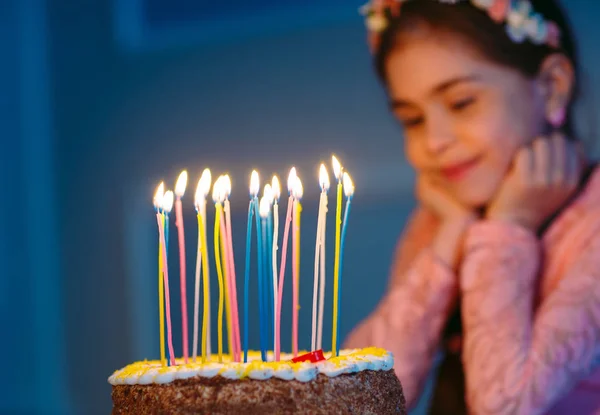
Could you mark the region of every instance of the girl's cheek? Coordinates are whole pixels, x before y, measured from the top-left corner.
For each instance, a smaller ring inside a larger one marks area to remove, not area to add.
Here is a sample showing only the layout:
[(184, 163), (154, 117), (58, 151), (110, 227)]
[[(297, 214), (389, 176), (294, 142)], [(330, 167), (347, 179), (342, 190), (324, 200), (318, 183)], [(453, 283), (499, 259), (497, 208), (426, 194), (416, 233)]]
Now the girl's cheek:
[(406, 157), (409, 163), (417, 172), (422, 171), (426, 167), (427, 163), (427, 157), (425, 153), (423, 148), (421, 148), (416, 140), (407, 140), (405, 143), (405, 149)]

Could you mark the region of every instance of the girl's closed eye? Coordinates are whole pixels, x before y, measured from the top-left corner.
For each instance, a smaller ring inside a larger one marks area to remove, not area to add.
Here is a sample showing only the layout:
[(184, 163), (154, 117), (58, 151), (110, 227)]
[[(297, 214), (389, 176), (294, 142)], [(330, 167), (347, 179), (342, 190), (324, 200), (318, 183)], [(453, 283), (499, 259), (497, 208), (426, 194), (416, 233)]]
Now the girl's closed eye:
[(453, 111), (459, 112), (464, 110), (470, 107), (475, 104), (476, 100), (474, 96), (468, 96), (463, 98), (455, 100), (451, 102), (450, 106)]
[(399, 121), (405, 129), (412, 128), (422, 124), (424, 121), (424, 115), (417, 111), (400, 109), (395, 111), (395, 116)]
[(418, 117), (400, 117), (400, 120), (404, 127), (405, 128), (412, 128), (422, 124), (424, 120), (424, 117), (420, 116), (416, 116)]

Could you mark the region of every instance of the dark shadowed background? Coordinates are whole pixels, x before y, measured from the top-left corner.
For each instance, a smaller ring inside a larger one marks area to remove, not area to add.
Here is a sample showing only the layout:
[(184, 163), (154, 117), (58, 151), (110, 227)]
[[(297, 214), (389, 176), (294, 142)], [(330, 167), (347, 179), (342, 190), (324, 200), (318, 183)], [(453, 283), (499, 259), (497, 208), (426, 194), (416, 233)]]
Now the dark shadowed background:
[[(295, 164), (304, 183), (302, 232), (300, 348), (310, 348), (313, 257), (318, 199), (317, 166), (335, 151), (357, 184), (345, 253), (341, 337), (374, 307), (384, 290), (395, 241), (413, 204), (412, 173), (403, 158), (400, 131), (386, 109), (385, 97), (372, 73), (357, 0), (231, 0), (227, 1), (153, 0), (0, 0), (0, 137), (0, 178), (2, 182), (0, 249), (0, 343), (5, 369), (0, 381), (0, 413), (106, 414), (110, 411), (110, 387), (106, 380), (114, 370), (133, 361), (158, 356), (156, 273), (157, 229), (151, 201), (157, 183), (165, 179), (170, 188), (183, 167), (190, 171), (190, 183), (184, 203), (188, 249), (188, 305), (193, 306), (193, 278), (196, 231), (192, 194), (202, 169), (209, 166), (215, 175), (228, 172), (233, 180), (233, 221), (239, 288), (242, 284), (248, 182), (251, 169), (257, 168), (263, 179), (277, 173), (284, 184), (290, 167)], [(598, 50), (600, 3), (587, 0), (569, 0), (568, 9), (577, 27), (583, 59), (585, 112), (581, 113), (586, 136), (592, 136), (599, 84), (592, 76), (600, 60)], [(176, 236), (172, 222), (171, 258), (175, 348), (181, 351)], [(324, 345), (331, 346), (331, 271), (328, 276)], [(332, 269), (334, 192), (330, 192), (328, 254)], [(291, 284), (285, 287), (283, 326), (290, 325)], [(282, 332), (283, 348), (290, 350), (290, 330)], [(258, 331), (255, 323), (249, 341), (257, 349)], [(209, 224), (215, 211), (209, 204)]]

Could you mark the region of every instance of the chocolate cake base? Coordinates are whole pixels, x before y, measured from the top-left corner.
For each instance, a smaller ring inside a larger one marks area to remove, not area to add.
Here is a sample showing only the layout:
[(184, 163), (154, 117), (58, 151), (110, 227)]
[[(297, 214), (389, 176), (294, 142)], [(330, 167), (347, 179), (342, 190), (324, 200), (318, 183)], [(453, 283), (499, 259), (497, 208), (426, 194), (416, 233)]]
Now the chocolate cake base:
[(366, 370), (361, 372), (331, 377), (320, 374), (313, 381), (305, 382), (294, 380), (289, 381), (273, 378), (266, 380), (229, 380), (219, 376), (211, 378), (197, 377), (183, 380), (179, 379), (167, 384), (131, 385), (115, 385), (112, 390), (113, 408), (112, 415), (134, 414), (139, 415), (162, 414), (211, 414), (215, 415), (234, 414), (361, 414), (406, 414), (405, 401), (400, 383), (393, 370), (383, 371)]

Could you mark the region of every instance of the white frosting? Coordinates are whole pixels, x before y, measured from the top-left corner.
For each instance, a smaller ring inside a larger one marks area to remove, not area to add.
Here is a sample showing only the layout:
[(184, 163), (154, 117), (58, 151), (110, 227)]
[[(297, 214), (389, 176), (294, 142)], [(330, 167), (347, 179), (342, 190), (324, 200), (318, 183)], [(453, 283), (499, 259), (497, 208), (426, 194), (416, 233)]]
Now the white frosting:
[(223, 356), (223, 362), (217, 362), (217, 356), (213, 356), (211, 361), (203, 363), (199, 361), (185, 364), (180, 359), (176, 359), (177, 366), (162, 366), (159, 361), (149, 361), (137, 362), (115, 372), (107, 379), (111, 385), (158, 384), (166, 384), (178, 379), (187, 379), (197, 376), (211, 378), (218, 375), (231, 380), (246, 378), (257, 380), (266, 380), (272, 377), (284, 380), (296, 380), (302, 382), (308, 382), (313, 380), (320, 374), (332, 377), (368, 370), (378, 371), (382, 370), (386, 371), (393, 368), (393, 355), (385, 350), (376, 348), (342, 350), (339, 356), (333, 358), (329, 352), (324, 355), (327, 360), (315, 363), (307, 362), (293, 363), (291, 360), (293, 356), (289, 354), (282, 354), (279, 362), (273, 361), (274, 357), (270, 352), (267, 357), (268, 362), (262, 362), (258, 352), (249, 352), (248, 363), (232, 362), (230, 356)]
[(294, 375), (295, 379), (301, 382), (307, 382), (312, 380), (317, 377), (318, 372), (317, 368), (318, 364), (307, 362), (303, 362), (298, 364), (298, 365), (294, 371)]
[(295, 378), (294, 374), (294, 370), (292, 364), (287, 363), (283, 363), (278, 366), (278, 367), (274, 369), (274, 376), (277, 378), (284, 380), (292, 380)]
[[(157, 368), (151, 368), (144, 373), (140, 376), (137, 382), (137, 384), (145, 385), (153, 383), (154, 380), (159, 373), (159, 369)], [(170, 376), (173, 380), (174, 378), (173, 374), (169, 373)]]
[(201, 365), (200, 368), (195, 370), (195, 371), (199, 376), (204, 377), (211, 378), (215, 376), (220, 372), (222, 368), (222, 364), (214, 363), (213, 364), (212, 362)]

